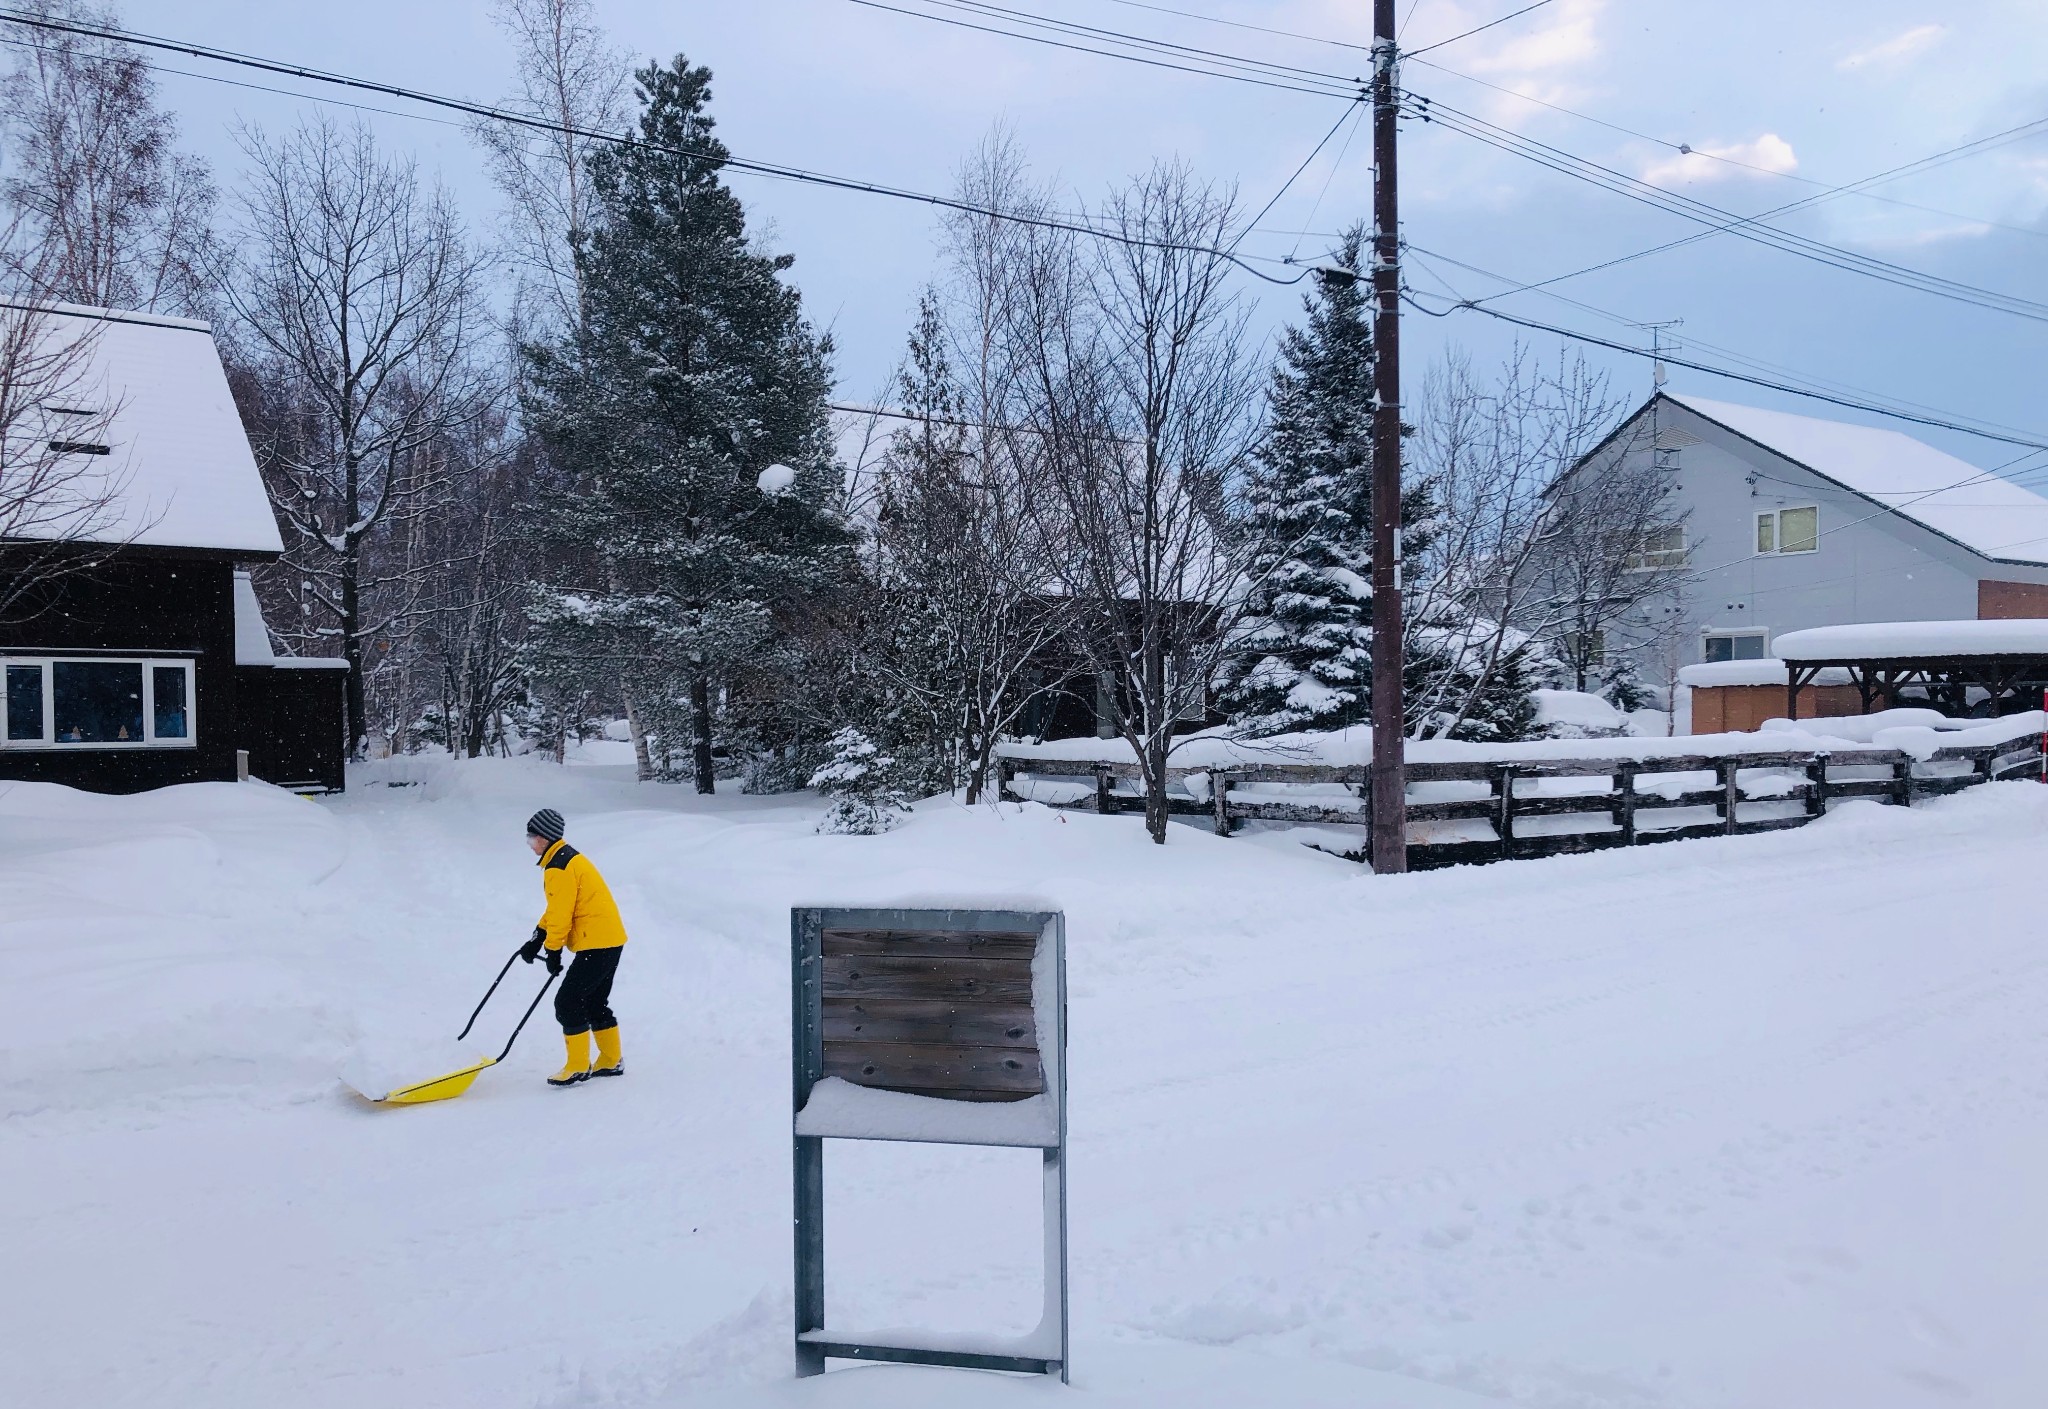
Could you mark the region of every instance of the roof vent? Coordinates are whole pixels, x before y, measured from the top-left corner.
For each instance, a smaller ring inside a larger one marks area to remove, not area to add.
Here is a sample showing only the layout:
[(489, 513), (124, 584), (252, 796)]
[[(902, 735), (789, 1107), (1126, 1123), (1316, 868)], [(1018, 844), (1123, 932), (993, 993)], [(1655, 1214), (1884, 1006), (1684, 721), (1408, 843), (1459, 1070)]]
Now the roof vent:
[(1658, 430), (1655, 441), (1655, 448), (1659, 450), (1676, 450), (1702, 443), (1702, 438), (1682, 429), (1674, 427), (1667, 427)]

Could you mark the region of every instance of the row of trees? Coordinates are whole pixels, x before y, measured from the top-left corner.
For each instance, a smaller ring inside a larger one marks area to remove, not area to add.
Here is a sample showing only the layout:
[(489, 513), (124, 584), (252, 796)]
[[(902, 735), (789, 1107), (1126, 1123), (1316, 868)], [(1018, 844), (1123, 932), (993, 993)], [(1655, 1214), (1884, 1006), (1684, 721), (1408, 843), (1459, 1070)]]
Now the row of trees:
[[(298, 651), (349, 658), (351, 739), (478, 752), (523, 741), (559, 749), (591, 719), (625, 714), (642, 776), (797, 787), (815, 776), (870, 799), (988, 784), (994, 748), (1065, 698), (1097, 713), (1140, 759), (1153, 835), (1165, 835), (1164, 773), (1175, 738), (1219, 708), (1248, 735), (1346, 727), (1369, 716), (1371, 336), (1355, 280), (1320, 280), (1271, 368), (1260, 359), (1229, 250), (1244, 224), (1232, 192), (1162, 163), (1074, 221), (1071, 199), (1032, 179), (1015, 143), (998, 133), (965, 164), (953, 215), (882, 424), (848, 471), (830, 408), (832, 345), (806, 321), (786, 256), (764, 251), (723, 177), (708, 71), (680, 59), (633, 73), (592, 23), (588, 0), (497, 0), (519, 58), (513, 106), (553, 128), (475, 133), (507, 202), (501, 240), (477, 243), (443, 193), (361, 129), (310, 122), (282, 135), (243, 129), (244, 179), (224, 197), (177, 143), (140, 61), (110, 40), (41, 38), (15, 58), (6, 131), (14, 279), (36, 296), (213, 318), (289, 549), (259, 580), (274, 629)], [(1613, 418), (1605, 388), (1575, 363), (1541, 370), (1519, 355), (1491, 382), (1456, 361), (1438, 370), (1412, 432), (1403, 553), (1413, 630), (1406, 670), (1410, 726), (1423, 735), (1516, 738), (1529, 728), (1531, 686), (1594, 670), (1590, 643), (1670, 582), (1641, 557), (1664, 493), (1653, 474), (1554, 483)], [(1360, 270), (1356, 231), (1332, 255), (1339, 270)], [(73, 0), (43, 0), (68, 18), (111, 19)]]

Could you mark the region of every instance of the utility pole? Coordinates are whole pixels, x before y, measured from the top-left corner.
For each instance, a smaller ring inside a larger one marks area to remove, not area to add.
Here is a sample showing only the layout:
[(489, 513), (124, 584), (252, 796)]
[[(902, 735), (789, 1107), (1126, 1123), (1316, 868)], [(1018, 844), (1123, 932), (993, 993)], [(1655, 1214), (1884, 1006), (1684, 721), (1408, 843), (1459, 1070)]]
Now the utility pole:
[(1375, 169), (1372, 280), (1376, 305), (1373, 335), (1375, 378), (1372, 466), (1372, 675), (1371, 862), (1376, 874), (1398, 873), (1407, 870), (1403, 677), (1404, 645), (1399, 554), (1401, 494), (1401, 405), (1399, 363), (1399, 251), (1395, 0), (1375, 0), (1372, 95)]

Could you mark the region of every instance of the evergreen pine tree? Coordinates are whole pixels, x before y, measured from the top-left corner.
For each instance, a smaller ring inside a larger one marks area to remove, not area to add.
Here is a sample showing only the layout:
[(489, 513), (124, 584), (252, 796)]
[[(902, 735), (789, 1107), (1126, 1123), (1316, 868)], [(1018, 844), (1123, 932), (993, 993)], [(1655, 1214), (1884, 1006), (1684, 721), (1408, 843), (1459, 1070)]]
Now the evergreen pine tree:
[(908, 796), (895, 780), (895, 760), (882, 752), (859, 728), (847, 727), (837, 732), (827, 744), (830, 760), (810, 777), (809, 784), (832, 802), (816, 829), (820, 832), (854, 835), (873, 835), (891, 830), (909, 809)]
[[(1374, 386), (1371, 289), (1363, 274), (1367, 238), (1361, 225), (1343, 235), (1333, 261), (1354, 277), (1322, 279), (1304, 303), (1306, 326), (1286, 330), (1269, 395), (1270, 424), (1247, 481), (1247, 529), (1258, 546), (1249, 566), (1254, 582), (1250, 609), (1240, 629), (1233, 670), (1219, 698), (1237, 728), (1250, 735), (1342, 728), (1369, 720), (1371, 684), (1371, 481)], [(1416, 559), (1427, 545), (1436, 509), (1432, 488), (1424, 481), (1403, 488), (1403, 556)]]
[[(544, 652), (610, 662), (666, 754), (688, 753), (699, 790), (713, 786), (714, 724), (734, 675), (749, 662), (773, 658), (779, 610), (843, 570), (851, 536), (833, 509), (838, 489), (827, 405), (830, 346), (803, 319), (798, 292), (781, 281), (792, 260), (760, 253), (750, 243), (740, 201), (719, 179), (727, 155), (709, 114), (710, 72), (678, 58), (637, 72), (640, 143), (609, 148), (592, 160), (595, 224), (578, 256), (585, 287), (584, 323), (559, 345), (532, 350), (526, 412), (567, 479), (540, 507), (540, 534), (551, 574), (534, 607)], [(795, 468), (794, 484), (764, 490), (761, 472), (777, 463)]]

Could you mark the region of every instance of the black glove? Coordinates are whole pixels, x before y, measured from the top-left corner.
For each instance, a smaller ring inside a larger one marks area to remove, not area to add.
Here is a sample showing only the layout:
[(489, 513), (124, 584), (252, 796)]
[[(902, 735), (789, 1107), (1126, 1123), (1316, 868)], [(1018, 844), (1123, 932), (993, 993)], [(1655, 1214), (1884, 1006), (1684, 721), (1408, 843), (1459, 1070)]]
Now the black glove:
[(518, 957), (530, 965), (539, 957), (545, 942), (545, 930), (537, 925), (531, 938), (518, 952)]
[(547, 971), (551, 976), (560, 974), (562, 968), (562, 951), (558, 949), (545, 949), (544, 954)]

